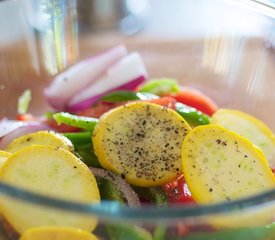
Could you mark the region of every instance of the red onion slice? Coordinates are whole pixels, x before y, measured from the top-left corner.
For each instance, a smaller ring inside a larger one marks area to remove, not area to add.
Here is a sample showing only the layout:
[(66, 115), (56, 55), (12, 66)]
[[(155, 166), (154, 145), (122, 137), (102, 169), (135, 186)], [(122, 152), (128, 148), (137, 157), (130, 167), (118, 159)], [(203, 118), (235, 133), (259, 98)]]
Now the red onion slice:
[(89, 87), (75, 95), (69, 102), (68, 109), (74, 109), (81, 110), (74, 106), (78, 105), (76, 104), (82, 103), (87, 100), (91, 104), (93, 103), (104, 94), (110, 91), (119, 89), (122, 90), (132, 90), (138, 85), (143, 82), (147, 78), (148, 74), (143, 62), (139, 54), (135, 52), (128, 55), (112, 66), (111, 68), (107, 70), (106, 74), (99, 79), (93, 84)]
[[(12, 126), (16, 123), (13, 122), (17, 122), (18, 123), (17, 128), (13, 128), (13, 130), (8, 132), (6, 130), (6, 134), (1, 136), (0, 141), (0, 149), (4, 149), (11, 141), (21, 136), (25, 135), (29, 133), (35, 132), (43, 130), (49, 130), (51, 129), (47, 126), (41, 123), (37, 122), (23, 122), (6, 120), (5, 123), (0, 122), (0, 129), (1, 129), (9, 124)], [(2, 130), (1, 133), (3, 132)]]
[(95, 96), (94, 96), (74, 105), (70, 106), (67, 107), (66, 110), (72, 112), (76, 112), (89, 108), (99, 99), (106, 94), (113, 91), (120, 90), (132, 90), (136, 88), (138, 86), (145, 81), (145, 77), (143, 76), (141, 76), (127, 83), (116, 88)]
[(56, 76), (50, 86), (45, 89), (44, 93), (48, 100), (49, 104), (53, 107), (58, 110), (64, 110), (64, 107), (68, 101), (70, 99), (77, 93), (85, 88), (95, 81), (101, 75), (111, 66), (120, 59), (127, 54), (127, 50), (125, 46), (120, 45), (90, 58), (78, 63), (61, 73)]
[(111, 172), (104, 169), (90, 167), (90, 169), (95, 176), (106, 179), (106, 180), (111, 181), (124, 196), (127, 201), (129, 206), (132, 207), (140, 207), (141, 205), (140, 201), (138, 197), (138, 196), (127, 182), (119, 176)]
[(0, 139), (4, 136), (11, 132), (19, 127), (23, 126), (24, 124), (23, 122), (19, 121), (4, 119), (0, 121)]

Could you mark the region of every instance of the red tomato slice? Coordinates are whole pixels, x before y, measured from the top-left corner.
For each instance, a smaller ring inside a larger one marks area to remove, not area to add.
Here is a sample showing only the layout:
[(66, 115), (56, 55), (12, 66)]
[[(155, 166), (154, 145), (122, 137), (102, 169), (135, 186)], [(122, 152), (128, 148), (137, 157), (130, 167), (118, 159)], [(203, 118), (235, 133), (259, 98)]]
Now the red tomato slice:
[(182, 88), (180, 92), (176, 94), (171, 94), (167, 95), (173, 97), (179, 102), (195, 108), (200, 111), (210, 116), (218, 109), (218, 106), (207, 96), (203, 93), (195, 89), (191, 88)]
[(31, 114), (27, 113), (25, 114), (19, 114), (16, 116), (16, 120), (25, 122), (32, 121), (37, 121), (37, 119)]
[(75, 127), (64, 124), (62, 124), (58, 125), (56, 121), (53, 119), (47, 119), (42, 123), (44, 123), (54, 130), (55, 131), (61, 133), (73, 132), (77, 132), (81, 130), (80, 129)]
[(125, 102), (113, 103), (101, 102), (90, 108), (82, 110), (76, 113), (77, 115), (82, 116), (98, 118), (106, 112), (112, 109), (121, 105), (125, 104)]
[(176, 109), (175, 105), (177, 101), (176, 102), (175, 98), (168, 96), (164, 97), (162, 97), (157, 99), (149, 100), (146, 101), (157, 104), (165, 107), (170, 108), (174, 110), (176, 110)]
[(186, 183), (185, 182), (183, 175), (181, 175), (175, 180), (163, 186), (168, 198), (168, 201), (173, 204), (191, 203), (195, 203), (188, 188)]

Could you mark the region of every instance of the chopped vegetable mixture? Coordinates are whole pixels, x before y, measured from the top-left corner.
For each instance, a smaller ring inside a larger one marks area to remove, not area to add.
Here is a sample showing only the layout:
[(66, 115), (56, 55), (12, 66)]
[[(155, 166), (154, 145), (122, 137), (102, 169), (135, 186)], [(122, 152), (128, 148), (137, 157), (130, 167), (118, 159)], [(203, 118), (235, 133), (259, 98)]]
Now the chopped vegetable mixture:
[[(85, 60), (56, 76), (52, 83), (44, 92), (54, 110), (43, 117), (33, 116), (27, 112), (31, 97), (31, 93), (28, 89), (19, 100), (17, 120), (0, 120), (0, 180), (17, 187), (53, 197), (81, 202), (98, 204), (102, 200), (115, 201), (130, 207), (141, 207), (152, 203), (159, 207), (176, 205), (204, 205), (231, 201), (259, 194), (275, 188), (275, 179), (272, 171), (275, 167), (275, 137), (271, 130), (258, 119), (238, 110), (224, 109), (218, 107), (210, 97), (195, 89), (178, 85), (176, 80), (167, 78), (155, 79), (148, 79), (148, 73), (138, 53), (127, 53), (125, 46), (119, 46), (105, 52), (97, 57)], [(1, 214), (21, 240), (46, 239), (81, 239), (85, 240), (99, 239), (91, 232), (97, 229), (98, 218), (41, 209), (9, 200), (4, 197), (0, 199), (1, 207)], [(133, 229), (124, 225), (106, 224), (106, 233), (110, 239), (125, 239), (125, 235), (133, 239), (170, 239), (166, 230), (160, 226), (153, 231), (137, 226)], [(236, 239), (247, 231), (251, 234), (257, 232), (275, 238), (274, 225), (269, 228), (255, 228), (252, 232), (247, 228), (216, 233), (212, 232), (205, 235), (205, 239), (231, 239), (226, 236), (232, 236)], [(198, 239), (203, 233), (194, 233), (186, 227), (182, 235), (188, 239)], [(209, 229), (214, 230), (217, 224), (209, 222)], [(28, 219), (24, 216), (28, 212)], [(250, 239), (257, 239), (251, 235)]]

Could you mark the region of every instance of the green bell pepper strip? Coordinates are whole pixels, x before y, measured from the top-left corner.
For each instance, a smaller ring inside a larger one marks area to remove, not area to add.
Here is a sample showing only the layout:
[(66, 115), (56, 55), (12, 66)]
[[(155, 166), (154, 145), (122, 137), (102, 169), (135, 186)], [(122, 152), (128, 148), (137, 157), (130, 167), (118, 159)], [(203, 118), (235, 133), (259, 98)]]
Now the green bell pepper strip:
[(92, 132), (88, 132), (89, 131), (85, 132), (79, 132), (67, 133), (63, 133), (63, 135), (69, 139), (72, 143), (74, 145), (80, 145), (87, 144), (91, 144), (91, 140)]
[(141, 86), (139, 90), (141, 92), (147, 92), (155, 94), (161, 96), (168, 93), (176, 93), (180, 91), (180, 87), (175, 79), (163, 78), (159, 79), (156, 79), (148, 82)]
[(207, 115), (199, 111), (194, 108), (188, 106), (184, 104), (178, 102), (175, 104), (176, 110), (176, 112), (180, 115), (189, 123), (194, 126), (201, 125), (205, 125), (210, 123), (209, 118)]
[[(153, 202), (159, 207), (167, 206), (167, 196), (164, 190), (160, 187), (153, 187), (145, 188), (133, 186), (133, 188), (138, 194), (140, 196), (146, 200)], [(155, 228), (153, 232), (153, 240), (165, 240), (166, 234), (166, 227), (162, 225), (158, 224)]]
[(109, 200), (118, 202), (122, 204), (123, 206), (125, 203), (125, 201), (123, 197), (122, 196), (121, 192), (116, 188), (115, 184), (108, 180), (100, 178), (97, 178), (98, 187), (100, 192), (101, 199)]
[[(121, 224), (117, 224), (111, 223), (113, 224), (106, 224), (105, 227), (106, 231), (108, 235), (111, 240), (123, 240), (127, 239), (136, 240), (153, 240), (152, 236), (149, 232), (142, 228), (134, 225), (126, 224), (128, 223)], [(113, 183), (107, 180), (103, 179), (102, 179), (97, 180), (99, 188), (101, 197), (104, 199), (113, 200), (120, 202), (121, 204), (125, 204), (124, 199), (122, 196), (121, 192), (118, 191)]]
[(94, 155), (93, 149), (91, 144), (85, 144), (83, 145), (74, 145), (74, 147), (75, 151), (80, 158), (87, 166), (92, 167), (102, 167), (98, 159), (95, 154)]
[(142, 187), (132, 186), (132, 187), (136, 193), (144, 199), (148, 201), (153, 202), (158, 206), (160, 207), (167, 206), (167, 197), (165, 191), (160, 187), (146, 187), (148, 188)]
[(101, 101), (110, 102), (120, 102), (124, 101), (141, 100), (145, 100), (156, 99), (160, 97), (150, 93), (144, 93), (129, 91), (114, 91), (116, 92), (112, 92), (105, 95), (100, 99)]
[(124, 224), (107, 225), (107, 232), (111, 240), (127, 240), (125, 239), (134, 240), (153, 240), (152, 236), (149, 232), (144, 229), (140, 227), (124, 223)]
[(92, 131), (90, 132), (85, 132), (67, 133), (63, 133), (63, 135), (69, 139), (72, 143), (74, 146), (75, 153), (77, 154), (86, 165), (94, 167), (101, 167), (100, 163), (99, 163), (98, 159), (94, 153), (91, 139)]
[[(157, 206), (160, 207), (167, 206), (167, 197), (163, 189), (159, 187), (160, 188), (154, 187), (152, 187), (148, 189), (152, 199), (153, 199)], [(162, 225), (158, 224), (154, 230), (153, 235), (153, 239), (156, 240), (165, 240), (166, 234), (166, 227)]]
[(89, 117), (85, 117), (81, 116), (73, 115), (69, 113), (65, 112), (61, 112), (53, 115), (53, 117), (59, 125), (63, 123), (64, 124), (88, 130), (93, 130), (96, 125), (98, 121), (98, 119)]
[[(106, 224), (105, 227), (106, 231), (108, 235), (111, 240), (123, 240), (127, 239), (136, 240), (153, 240), (152, 236), (149, 232), (142, 228), (134, 225), (127, 224), (123, 223), (125, 224)], [(99, 188), (100, 192), (100, 196), (104, 199), (120, 202), (121, 204), (125, 204), (124, 199), (122, 196), (121, 192), (117, 190), (114, 184), (110, 181), (103, 179), (97, 179), (97, 181)]]
[(268, 240), (275, 239), (275, 223), (272, 223), (272, 224), (265, 226), (250, 228), (243, 228), (227, 230), (223, 231), (215, 232), (196, 233), (192, 234), (192, 233), (182, 238), (181, 237), (173, 238), (171, 239), (174, 240), (202, 240), (200, 239), (207, 240)]

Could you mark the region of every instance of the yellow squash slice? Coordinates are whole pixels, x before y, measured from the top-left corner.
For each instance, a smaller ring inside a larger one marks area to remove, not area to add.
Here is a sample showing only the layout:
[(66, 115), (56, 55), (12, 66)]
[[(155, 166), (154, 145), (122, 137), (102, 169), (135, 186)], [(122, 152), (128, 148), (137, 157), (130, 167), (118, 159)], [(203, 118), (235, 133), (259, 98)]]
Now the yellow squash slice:
[[(26, 148), (11, 155), (0, 171), (0, 181), (13, 185), (20, 188), (41, 194), (61, 199), (70, 200), (85, 203), (99, 203), (100, 199), (99, 191), (94, 176), (86, 165), (70, 152), (60, 148), (55, 147), (34, 145)], [(90, 231), (94, 229), (97, 223), (97, 219), (83, 215), (70, 213), (55, 209), (48, 208), (33, 204), (21, 202), (18, 200), (12, 199), (6, 196), (0, 196), (0, 204), (1, 212), (6, 220), (18, 233), (22, 233), (30, 228), (45, 226), (57, 226), (72, 227)]]
[(211, 123), (218, 124), (247, 138), (248, 139), (262, 150), (264, 154), (268, 161), (271, 168), (275, 168), (275, 137), (271, 130), (262, 122), (254, 117), (250, 115), (240, 111), (236, 110), (224, 109), (220, 109), (212, 116)]
[(6, 161), (6, 160), (11, 154), (11, 153), (0, 150), (0, 169), (1, 169), (3, 165)]
[(58, 147), (62, 148), (69, 151), (73, 151), (73, 146), (69, 139), (58, 133), (56, 133), (52, 131), (41, 131), (37, 132), (31, 133), (15, 139), (5, 148), (5, 151), (13, 153), (18, 151), (26, 147), (33, 145), (46, 145)]
[(194, 199), (201, 204), (207, 204), (225, 201), (229, 201), (244, 197), (251, 196), (275, 188), (275, 182), (274, 176), (269, 167), (267, 161), (259, 149), (255, 148), (253, 144), (245, 138), (238, 135), (225, 128), (215, 125), (207, 125), (194, 128), (185, 139), (182, 146), (182, 154), (183, 172), (188, 186)]
[(42, 227), (40, 228), (36, 228), (30, 229), (23, 233), (21, 237), (20, 236), (20, 240), (98, 240), (98, 238), (93, 234), (89, 232), (78, 229), (62, 227)]
[(119, 107), (108, 112), (101, 117), (96, 127), (92, 138), (95, 152), (99, 160), (103, 167), (119, 174), (131, 184), (139, 186), (154, 186), (166, 183), (174, 179), (177, 175), (181, 173), (181, 148), (182, 142), (186, 135), (191, 129), (185, 120), (174, 111), (152, 103), (140, 102), (136, 102)]

